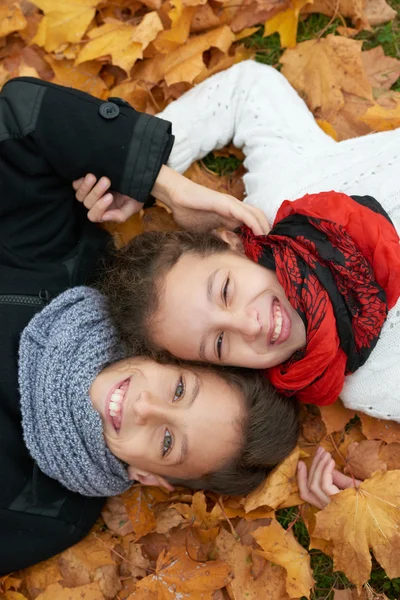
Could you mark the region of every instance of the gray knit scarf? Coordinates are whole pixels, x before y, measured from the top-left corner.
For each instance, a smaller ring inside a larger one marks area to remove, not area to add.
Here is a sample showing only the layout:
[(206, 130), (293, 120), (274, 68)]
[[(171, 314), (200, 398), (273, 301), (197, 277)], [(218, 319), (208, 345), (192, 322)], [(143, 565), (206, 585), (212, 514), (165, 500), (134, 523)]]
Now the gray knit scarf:
[(104, 440), (101, 417), (93, 407), (89, 395), (90, 386), (100, 371), (108, 364), (124, 357), (122, 350), (117, 350), (116, 335), (109, 321), (101, 294), (89, 287), (76, 287), (60, 295), (32, 319), (22, 333), (19, 354), (19, 380), (24, 441), (32, 456), (42, 471), (71, 490), (87, 496), (106, 496), (119, 494), (131, 486), (125, 465), (110, 452)]

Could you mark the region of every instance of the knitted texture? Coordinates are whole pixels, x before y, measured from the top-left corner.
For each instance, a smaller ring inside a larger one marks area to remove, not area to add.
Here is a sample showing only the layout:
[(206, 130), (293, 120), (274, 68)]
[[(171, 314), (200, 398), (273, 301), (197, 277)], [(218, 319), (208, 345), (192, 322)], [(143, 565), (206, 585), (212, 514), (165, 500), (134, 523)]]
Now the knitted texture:
[[(168, 106), (159, 116), (172, 122), (175, 141), (168, 165), (181, 172), (212, 150), (232, 142), (244, 151), (246, 172), (244, 180), (248, 203), (261, 208), (272, 223), (283, 200), (294, 200), (307, 194), (333, 190), (347, 194), (370, 195), (379, 200), (400, 232), (400, 129), (365, 136), (336, 143), (320, 129), (306, 105), (287, 81), (276, 69), (250, 61), (245, 61), (206, 80)], [(400, 301), (389, 313), (377, 345), (365, 365), (354, 374), (346, 378), (341, 397), (348, 407), (366, 412), (376, 417), (400, 420), (400, 332)]]
[(72, 491), (88, 496), (107, 496), (119, 494), (131, 486), (125, 465), (110, 452), (104, 440), (101, 417), (93, 407), (89, 395), (91, 385), (98, 374), (108, 363), (121, 359), (123, 355), (116, 343), (117, 339), (106, 313), (102, 296), (95, 290), (85, 287), (76, 287), (60, 295), (32, 319), (22, 333), (19, 352), (19, 380), (24, 441), (32, 456), (42, 471)]

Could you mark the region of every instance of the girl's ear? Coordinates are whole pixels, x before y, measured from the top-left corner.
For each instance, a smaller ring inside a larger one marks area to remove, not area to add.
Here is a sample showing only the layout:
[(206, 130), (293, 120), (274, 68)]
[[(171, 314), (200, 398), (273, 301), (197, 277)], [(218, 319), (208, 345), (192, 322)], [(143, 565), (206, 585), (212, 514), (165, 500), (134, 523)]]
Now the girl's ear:
[(168, 491), (174, 491), (174, 487), (164, 478), (160, 476), (138, 469), (133, 466), (128, 466), (128, 472), (129, 478), (138, 482), (144, 485), (159, 487), (163, 487)]
[(215, 235), (227, 243), (232, 251), (237, 252), (244, 255), (244, 250), (242, 242), (239, 236), (232, 231), (227, 229), (219, 228), (221, 229), (213, 230), (213, 234)]

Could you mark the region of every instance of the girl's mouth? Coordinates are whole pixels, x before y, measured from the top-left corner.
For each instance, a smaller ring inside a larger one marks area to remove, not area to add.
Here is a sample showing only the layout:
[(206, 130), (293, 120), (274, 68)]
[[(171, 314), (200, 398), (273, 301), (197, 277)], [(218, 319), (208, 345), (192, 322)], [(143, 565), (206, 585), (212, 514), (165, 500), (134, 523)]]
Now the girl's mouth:
[(273, 300), (271, 308), (271, 324), (268, 337), (269, 341), (269, 345), (278, 345), (286, 341), (290, 334), (291, 328), (291, 322), (288, 313), (276, 297)]
[(121, 428), (124, 404), (131, 377), (118, 384), (111, 389), (106, 402), (106, 414), (109, 421), (112, 425), (117, 434)]

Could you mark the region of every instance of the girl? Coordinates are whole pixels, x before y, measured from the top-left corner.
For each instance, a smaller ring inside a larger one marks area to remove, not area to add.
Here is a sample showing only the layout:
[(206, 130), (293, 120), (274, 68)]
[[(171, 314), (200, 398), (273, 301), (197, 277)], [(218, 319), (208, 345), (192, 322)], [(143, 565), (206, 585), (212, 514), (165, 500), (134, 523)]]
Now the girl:
[[(122, 101), (103, 102), (82, 93), (32, 79), (17, 79), (6, 84), (0, 95), (0, 308), (2, 327), (0, 370), (0, 574), (23, 568), (59, 552), (83, 538), (97, 519), (105, 496), (120, 493), (135, 481), (171, 488), (171, 481), (184, 481), (196, 487), (242, 493), (261, 483), (269, 466), (283, 458), (297, 442), (298, 408), (280, 397), (254, 375), (159, 363), (139, 355), (129, 358), (111, 326), (101, 293), (82, 284), (92, 281), (107, 245), (107, 235), (86, 219), (86, 212), (74, 199), (71, 181), (88, 170), (107, 173), (119, 194), (135, 195), (136, 201), (122, 197), (122, 208), (110, 207), (128, 214), (140, 208), (152, 192), (160, 193), (182, 219), (193, 219), (195, 188), (185, 181), (177, 192), (174, 185), (182, 178), (163, 165), (173, 143), (169, 123), (137, 113)], [(218, 195), (229, 218), (241, 215), (261, 230), (256, 211), (242, 211), (230, 197)], [(213, 204), (215, 195), (205, 190), (205, 203)], [(257, 422), (251, 433), (247, 424)]]
[[(280, 391), (320, 405), (334, 402), (339, 394), (347, 406), (379, 418), (400, 419), (400, 250), (398, 232), (400, 213), (398, 162), (400, 129), (337, 143), (320, 130), (304, 103), (279, 72), (249, 60), (209, 79), (169, 106), (163, 114), (176, 123), (177, 142), (169, 162), (178, 170), (184, 170), (192, 161), (231, 141), (245, 152), (247, 202), (262, 208), (275, 226), (268, 237), (254, 236), (244, 229), (239, 237), (229, 233), (222, 234), (223, 239), (184, 232), (150, 233), (140, 236), (118, 254), (118, 263), (105, 286), (113, 317), (124, 339), (130, 340), (132, 331), (138, 332), (143, 344), (154, 351), (165, 350), (181, 358), (264, 369), (272, 382)], [(152, 295), (153, 302), (128, 318), (129, 308), (138, 294)], [(311, 194), (293, 202), (282, 202), (287, 199), (294, 200), (306, 192)], [(364, 195), (351, 198), (347, 193)]]

